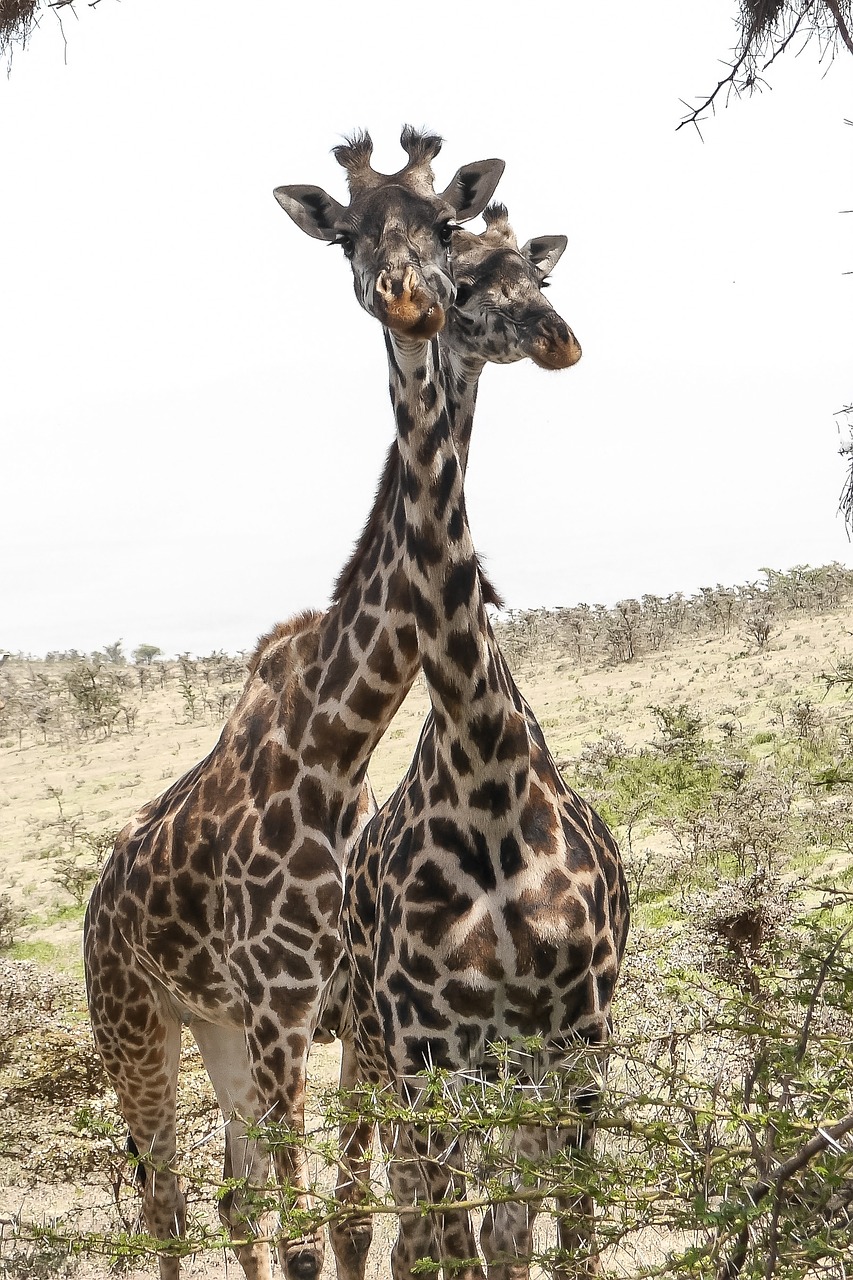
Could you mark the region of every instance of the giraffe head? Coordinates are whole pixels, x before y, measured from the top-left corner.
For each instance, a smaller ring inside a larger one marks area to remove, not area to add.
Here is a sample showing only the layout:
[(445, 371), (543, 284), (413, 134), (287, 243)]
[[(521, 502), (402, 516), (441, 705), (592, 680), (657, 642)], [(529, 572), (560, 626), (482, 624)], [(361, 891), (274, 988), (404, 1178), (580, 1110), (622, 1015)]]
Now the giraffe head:
[(409, 162), (394, 175), (381, 174), (371, 167), (372, 140), (363, 132), (333, 150), (337, 161), (346, 169), (351, 200), (345, 207), (317, 186), (280, 186), (273, 192), (280, 204), (301, 229), (311, 236), (341, 246), (352, 267), (356, 295), (361, 306), (395, 334), (418, 339), (432, 338), (444, 325), (446, 310), (454, 299), (448, 259), (454, 226), (478, 215), (491, 197), (505, 166), (501, 160), (488, 160), (461, 167), (443, 193), (436, 194), (431, 163), (441, 148), (441, 138), (405, 127), (400, 140)]
[(544, 369), (566, 369), (581, 358), (581, 348), (571, 329), (549, 303), (542, 292), (547, 279), (568, 244), (565, 236), (543, 236), (532, 239), (519, 249), (504, 206), (495, 203), (483, 211), (487, 229), (480, 235), (459, 229), (452, 234), (452, 272), (456, 288), (455, 303), (448, 317), (446, 344), (463, 355), (494, 363), (511, 363), (527, 357)]

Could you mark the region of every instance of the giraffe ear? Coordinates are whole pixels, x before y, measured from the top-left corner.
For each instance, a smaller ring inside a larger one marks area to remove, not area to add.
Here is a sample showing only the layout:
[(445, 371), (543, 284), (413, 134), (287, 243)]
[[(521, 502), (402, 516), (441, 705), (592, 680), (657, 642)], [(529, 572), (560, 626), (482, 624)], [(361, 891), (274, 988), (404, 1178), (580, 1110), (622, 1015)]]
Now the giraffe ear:
[(310, 236), (330, 242), (335, 240), (337, 233), (337, 225), (345, 213), (344, 208), (321, 188), (308, 185), (290, 185), (277, 187), (273, 193), (277, 201), (299, 227)]
[(476, 217), (488, 204), (504, 171), (505, 162), (499, 159), (492, 159), (461, 166), (449, 185), (440, 197), (453, 207), (457, 221), (463, 222)]
[(521, 249), (520, 253), (534, 266), (541, 282), (549, 275), (556, 265), (566, 248), (568, 242), (566, 236), (543, 236), (530, 239)]

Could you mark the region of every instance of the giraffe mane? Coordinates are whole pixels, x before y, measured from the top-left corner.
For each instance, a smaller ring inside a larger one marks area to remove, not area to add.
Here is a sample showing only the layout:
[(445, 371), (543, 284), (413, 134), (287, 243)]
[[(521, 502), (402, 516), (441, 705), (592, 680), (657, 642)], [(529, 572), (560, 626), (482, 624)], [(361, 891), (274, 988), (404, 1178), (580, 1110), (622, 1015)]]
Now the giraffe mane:
[(500, 595), (483, 569), (478, 556), (476, 556), (477, 568), (481, 592), (484, 604), (493, 606), (500, 610), (504, 609), (505, 603), (501, 595)]
[(307, 609), (295, 615), (286, 621), (277, 623), (266, 633), (260, 637), (248, 662), (248, 671), (249, 677), (255, 675), (265, 654), (276, 644), (316, 625), (324, 615), (321, 611)]
[[(350, 557), (336, 580), (332, 594), (332, 603), (339, 603), (357, 578), (360, 567), (380, 529), (384, 527), (385, 513), (393, 491), (399, 482), (399, 450), (395, 439), (388, 451), (372, 508), (359, 538)], [(501, 609), (505, 606), (503, 600), (481, 567), (478, 559), (478, 570), (484, 602)]]
[(341, 571), (335, 583), (332, 594), (332, 602), (339, 603), (356, 578), (361, 562), (384, 520), (384, 512), (399, 478), (399, 453), (396, 439), (389, 448), (372, 507), (360, 536), (349, 559)]

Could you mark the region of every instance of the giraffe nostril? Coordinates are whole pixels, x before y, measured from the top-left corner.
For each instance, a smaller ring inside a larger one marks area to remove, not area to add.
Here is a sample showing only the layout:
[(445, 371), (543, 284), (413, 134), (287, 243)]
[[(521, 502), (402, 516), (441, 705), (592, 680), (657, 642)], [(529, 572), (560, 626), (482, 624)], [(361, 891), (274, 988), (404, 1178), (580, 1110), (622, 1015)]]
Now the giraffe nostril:
[(569, 341), (571, 332), (567, 324), (557, 314), (546, 314), (540, 318), (537, 328), (541, 336), (549, 340), (564, 343)]

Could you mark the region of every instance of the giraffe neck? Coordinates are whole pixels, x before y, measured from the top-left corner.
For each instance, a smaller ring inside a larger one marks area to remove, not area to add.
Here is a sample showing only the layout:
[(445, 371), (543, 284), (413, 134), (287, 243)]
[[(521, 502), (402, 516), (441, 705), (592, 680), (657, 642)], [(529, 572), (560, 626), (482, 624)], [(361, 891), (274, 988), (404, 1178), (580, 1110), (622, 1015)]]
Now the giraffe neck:
[(440, 364), (439, 373), (443, 381), (451, 431), (463, 477), (467, 470), (472, 429), (480, 378), (486, 362), (458, 354), (451, 345), (443, 343), (439, 338)]
[[(391, 447), (380, 487), (360, 541), (339, 578), (331, 606), (320, 624), (316, 655), (306, 660), (296, 703), (304, 703), (305, 726), (300, 748), (301, 760), (319, 780), (324, 794), (334, 796), (334, 808), (329, 808), (338, 846), (348, 839), (357, 820), (356, 802), (370, 757), (408, 691), (420, 667), (417, 627), (408, 577), (403, 469), (397, 440)], [(457, 464), (462, 471), (467, 458), (479, 379), (483, 365), (467, 360), (455, 364), (447, 407), (443, 389), (438, 386), (438, 359), (436, 345), (425, 344), (424, 387), (434, 383), (450, 432), (459, 438)], [(401, 373), (392, 345), (388, 348), (392, 400), (396, 406)]]
[(394, 337), (391, 341), (398, 377), (392, 383), (404, 484), (406, 524), (406, 571), (410, 580), (420, 654), (439, 734), (450, 721), (454, 726), (454, 738), (465, 747), (476, 741), (484, 717), (498, 717), (499, 722), (518, 712), (500, 655), (491, 637), (476, 555), (467, 519), (463, 487), (464, 474), (448, 414), (449, 386), (456, 386), (455, 379), (438, 368), (436, 348)]

